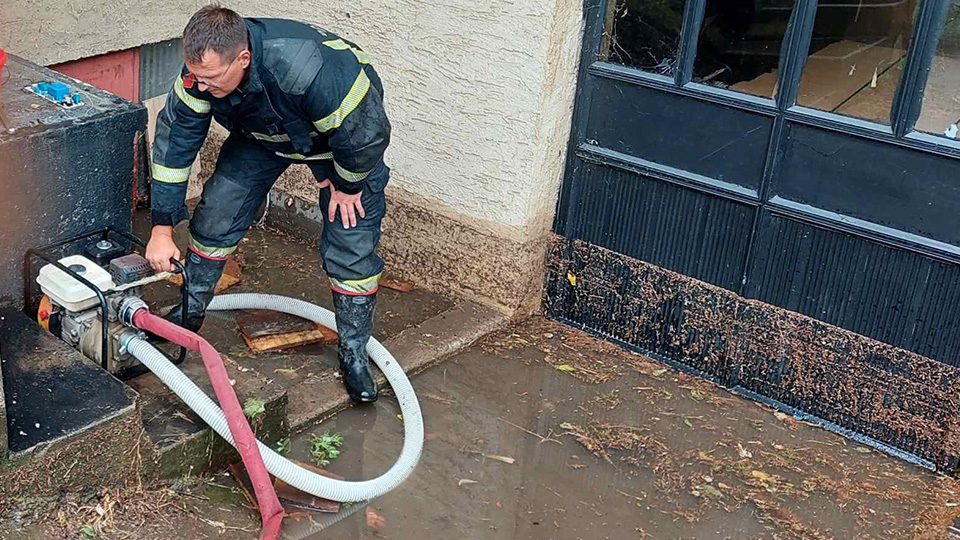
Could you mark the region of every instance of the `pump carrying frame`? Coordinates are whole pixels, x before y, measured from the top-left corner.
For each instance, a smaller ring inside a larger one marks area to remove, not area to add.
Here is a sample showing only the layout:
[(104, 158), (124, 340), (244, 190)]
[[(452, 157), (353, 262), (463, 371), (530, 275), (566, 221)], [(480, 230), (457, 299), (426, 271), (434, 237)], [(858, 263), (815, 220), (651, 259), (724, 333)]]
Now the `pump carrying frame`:
[[(51, 255), (50, 251), (84, 240), (100, 236), (100, 240), (109, 240), (112, 233), (144, 249), (147, 244), (135, 235), (109, 227), (91, 232), (67, 238), (44, 246), (28, 249), (24, 258), (24, 311), (31, 315), (36, 309), (32, 306), (34, 295), (33, 268), (33, 259), (38, 258), (54, 266), (76, 280), (95, 293), (99, 301), (101, 322), (101, 367), (105, 370), (109, 369), (107, 361), (109, 348), (108, 323), (109, 312), (107, 298), (122, 291), (113, 290), (104, 292), (89, 281), (59, 262), (56, 257)], [(182, 283), (180, 288), (181, 298), (182, 320), (186, 320), (188, 297), (188, 277), (182, 262), (172, 258), (171, 262), (176, 268), (175, 272), (182, 275)], [(116, 375), (121, 381), (147, 373), (148, 369), (141, 365), (120, 370)], [(177, 358), (168, 358), (176, 365), (181, 365), (186, 356), (187, 349), (181, 346)]]

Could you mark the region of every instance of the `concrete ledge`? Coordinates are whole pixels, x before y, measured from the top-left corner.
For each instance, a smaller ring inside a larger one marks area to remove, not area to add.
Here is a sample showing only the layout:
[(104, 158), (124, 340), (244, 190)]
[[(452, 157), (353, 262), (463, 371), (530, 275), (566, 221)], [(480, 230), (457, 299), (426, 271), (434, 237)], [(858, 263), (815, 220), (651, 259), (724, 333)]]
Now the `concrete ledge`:
[[(391, 272), (412, 280), (424, 289), (473, 301), (509, 314), (536, 311), (540, 303), (546, 238), (538, 238), (525, 242), (514, 241), (425, 208), (424, 203), (411, 202), (414, 196), (399, 189), (387, 189), (388, 212), (383, 221), (380, 252)], [(317, 243), (324, 224), (324, 214), (317, 204), (275, 188), (271, 192), (267, 220), (270, 226)]]
[[(170, 478), (220, 469), (231, 463), (239, 460), (239, 454), (153, 374), (148, 374), (129, 381), (130, 385), (138, 391), (141, 397), (144, 434), (147, 440), (145, 456), (149, 463), (148, 472), (164, 478)], [(269, 446), (286, 435), (287, 395), (283, 389), (271, 384), (255, 372), (239, 370), (235, 362), (227, 356), (223, 356), (229, 377), (235, 381), (234, 389), (242, 406), (247, 398), (257, 397), (265, 402), (265, 412), (252, 426), (259, 439)], [(179, 368), (216, 402), (215, 395), (201, 359), (192, 352)]]
[(13, 501), (23, 498), (88, 489), (93, 486), (99, 489), (121, 486), (130, 482), (136, 482), (136, 476), (147, 468), (141, 458), (141, 451), (150, 443), (143, 440), (144, 436), (141, 418), (138, 410), (133, 413), (89, 429), (77, 436), (59, 441), (56, 445), (46, 447), (44, 451), (21, 456), (19, 460), (8, 462), (0, 471), (0, 517)]
[[(386, 340), (383, 344), (403, 367), (409, 377), (436, 364), (467, 347), (482, 337), (498, 329), (508, 321), (507, 317), (496, 311), (469, 301), (463, 301), (451, 309), (427, 320), (420, 325), (406, 330)], [(331, 373), (321, 377), (317, 377), (297, 386), (289, 391), (290, 404), (289, 427), (295, 432), (303, 429), (312, 423), (346, 408), (351, 404), (340, 380)], [(384, 379), (378, 370), (379, 382), (384, 385)]]

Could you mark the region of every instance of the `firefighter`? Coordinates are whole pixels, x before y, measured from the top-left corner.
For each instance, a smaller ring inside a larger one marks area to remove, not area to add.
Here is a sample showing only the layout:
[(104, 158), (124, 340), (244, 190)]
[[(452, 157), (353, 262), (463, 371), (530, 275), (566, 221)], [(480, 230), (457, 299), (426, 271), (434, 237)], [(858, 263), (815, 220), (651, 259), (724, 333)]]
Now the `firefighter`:
[(236, 250), (275, 181), (293, 163), (307, 164), (319, 185), (321, 206), (327, 214), (320, 245), (324, 268), (330, 279), (340, 340), (338, 355), (343, 381), (352, 400), (372, 403), (379, 393), (365, 348), (371, 335), (379, 280), (385, 263), (376, 253), (385, 206), (384, 190), (390, 175), (383, 156), (390, 139), (390, 124), (384, 111), (382, 83), (365, 52), (357, 45), (319, 28), (291, 20), (244, 18), (226, 8), (211, 4), (199, 10), (188, 22), (183, 35), (184, 66), (159, 115), (153, 152), (151, 195), (152, 231), (146, 254), (155, 271), (172, 270), (170, 259), (181, 255), (173, 240), (173, 227), (190, 217), (184, 202), (190, 171), (213, 118), (230, 132), (218, 157), (216, 168), (189, 223), (189, 252), (185, 260), (188, 283), (187, 320), (181, 320), (179, 307), (169, 312), (166, 319), (194, 331), (199, 330), (228, 257)]

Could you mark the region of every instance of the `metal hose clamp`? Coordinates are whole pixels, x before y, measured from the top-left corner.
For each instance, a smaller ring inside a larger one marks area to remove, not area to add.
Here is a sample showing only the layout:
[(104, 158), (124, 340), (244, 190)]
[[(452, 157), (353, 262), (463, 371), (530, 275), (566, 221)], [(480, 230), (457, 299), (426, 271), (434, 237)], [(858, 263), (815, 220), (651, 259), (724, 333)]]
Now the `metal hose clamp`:
[(126, 355), (129, 351), (129, 345), (132, 340), (136, 338), (142, 338), (144, 337), (143, 333), (130, 328), (121, 330), (117, 337), (119, 344), (118, 354), (121, 356)]
[(125, 325), (133, 327), (135, 326), (133, 320), (135, 314), (141, 310), (148, 310), (147, 304), (141, 299), (137, 297), (128, 297), (121, 302), (118, 311), (118, 315), (121, 322)]

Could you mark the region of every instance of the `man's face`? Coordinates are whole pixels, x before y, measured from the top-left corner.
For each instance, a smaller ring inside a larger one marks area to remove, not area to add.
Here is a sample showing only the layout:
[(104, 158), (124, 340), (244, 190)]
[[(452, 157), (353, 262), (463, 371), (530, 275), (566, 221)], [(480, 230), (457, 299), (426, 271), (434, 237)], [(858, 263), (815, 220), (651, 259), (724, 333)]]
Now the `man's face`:
[(247, 68), (250, 64), (250, 51), (245, 49), (233, 58), (224, 58), (219, 54), (210, 50), (205, 52), (200, 63), (185, 62), (187, 67), (197, 80), (199, 91), (205, 91), (218, 98), (223, 98), (235, 90), (242, 82)]

